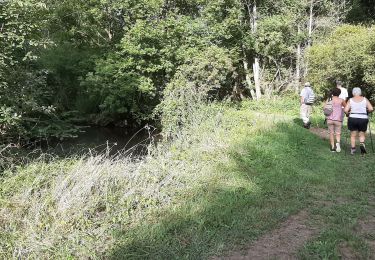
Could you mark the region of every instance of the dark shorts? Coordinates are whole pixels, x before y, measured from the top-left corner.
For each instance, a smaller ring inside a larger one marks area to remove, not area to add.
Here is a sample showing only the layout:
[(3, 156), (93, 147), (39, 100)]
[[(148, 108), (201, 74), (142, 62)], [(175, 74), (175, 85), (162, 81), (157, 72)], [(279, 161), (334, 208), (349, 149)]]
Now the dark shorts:
[(348, 120), (348, 129), (351, 131), (355, 131), (366, 132), (367, 130), (368, 123), (368, 119), (356, 118), (349, 117)]

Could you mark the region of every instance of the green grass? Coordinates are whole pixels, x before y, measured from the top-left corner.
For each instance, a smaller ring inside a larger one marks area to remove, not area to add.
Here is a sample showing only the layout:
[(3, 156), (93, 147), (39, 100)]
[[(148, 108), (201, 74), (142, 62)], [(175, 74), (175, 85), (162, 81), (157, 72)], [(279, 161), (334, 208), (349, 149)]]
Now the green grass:
[[(294, 119), (299, 115), (292, 102), (286, 105), (290, 108), (286, 114), (279, 109), (286, 106), (277, 100), (267, 112), (263, 106), (248, 104), (239, 109), (217, 106), (207, 109), (207, 120), (184, 130), (179, 139), (168, 145), (162, 144), (142, 163), (126, 161), (83, 159), (68, 160), (49, 163), (38, 162), (5, 175), (0, 193), (2, 208), (0, 212), (0, 244), (2, 253), (10, 258), (14, 251), (32, 258), (43, 257), (78, 258), (82, 257), (124, 259), (204, 259), (214, 255), (224, 255), (233, 250), (241, 250), (265, 233), (277, 227), (290, 216), (306, 208), (310, 215), (309, 224), (317, 228), (318, 232), (299, 252), (299, 256), (304, 259), (339, 258), (338, 246), (345, 240), (359, 256), (366, 257), (371, 255), (364, 237), (354, 231), (359, 219), (363, 218), (370, 212), (369, 200), (375, 189), (375, 167), (373, 154), (365, 157), (329, 153), (327, 142), (303, 129)], [(78, 200), (71, 192), (77, 190), (87, 188), (87, 194), (82, 193)], [(66, 194), (64, 202), (69, 203), (70, 208), (61, 209), (61, 197)], [(88, 176), (93, 184), (81, 184)], [(65, 187), (60, 183), (66, 181)]]
[[(234, 147), (230, 163), (226, 163), (219, 166), (218, 170), (221, 174), (221, 180), (213, 184), (211, 180), (206, 180), (209, 185), (203, 189), (198, 189), (193, 196), (198, 198), (184, 201), (188, 204), (174, 210), (172, 214), (168, 211), (162, 214), (153, 229), (157, 237), (146, 235), (149, 231), (150, 227), (136, 231), (136, 236), (132, 233), (123, 236), (126, 242), (113, 254), (117, 258), (132, 256), (138, 258), (189, 258), (194, 259), (205, 258), (212, 254), (219, 255), (225, 254), (227, 248), (240, 248), (256, 238), (265, 231), (273, 229), (290, 215), (295, 213), (316, 201), (334, 200), (335, 196), (345, 198), (360, 193), (359, 201), (355, 201), (354, 206), (361, 207), (364, 199), (374, 191), (374, 187), (365, 182), (371, 179), (372, 159), (352, 158), (344, 158), (344, 155), (333, 155), (328, 152), (324, 142), (295, 125), (281, 124), (273, 130), (252, 136), (245, 137), (246, 141), (243, 145)], [(323, 236), (318, 242), (324, 244), (330, 242), (330, 247), (320, 248), (315, 252), (315, 247), (307, 247), (301, 256), (322, 256), (337, 255), (336, 250), (339, 241), (345, 241), (349, 239), (345, 232), (335, 233), (335, 238)], [(350, 174), (351, 186), (347, 186), (349, 180), (341, 179), (344, 173), (353, 161), (361, 159), (364, 165), (357, 170), (365, 174), (359, 179), (354, 179), (358, 172), (354, 171)], [(365, 214), (365, 210), (352, 216), (357, 219)], [(336, 214), (341, 215), (342, 209), (332, 209)], [(308, 210), (320, 209), (319, 205)], [(330, 227), (323, 227), (322, 232), (326, 229), (330, 230)], [(367, 194), (362, 194), (362, 190), (367, 190)], [(352, 219), (347, 218), (342, 220), (344, 222)], [(323, 219), (326, 215), (320, 214)], [(320, 252), (325, 250), (329, 252)]]

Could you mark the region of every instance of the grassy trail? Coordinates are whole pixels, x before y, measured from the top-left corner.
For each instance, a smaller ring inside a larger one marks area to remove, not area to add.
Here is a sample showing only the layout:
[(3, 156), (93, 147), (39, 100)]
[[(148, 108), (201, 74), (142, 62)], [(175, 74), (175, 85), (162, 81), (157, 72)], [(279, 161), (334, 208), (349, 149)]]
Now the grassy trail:
[[(121, 259), (203, 259), (227, 256), (249, 255), (249, 251), (262, 239), (276, 243), (273, 235), (284, 234), (289, 244), (293, 244), (292, 236), (303, 231), (307, 235), (296, 240), (304, 241), (290, 247), (289, 256), (304, 259), (338, 259), (343, 255), (352, 255), (362, 259), (371, 258), (375, 237), (374, 219), (375, 213), (375, 157), (371, 154), (365, 157), (355, 156), (346, 156), (342, 153), (329, 153), (328, 142), (300, 127), (295, 115), (267, 112), (252, 112), (247, 108), (238, 109), (226, 108), (210, 119), (190, 130), (193, 134), (193, 138), (170, 147), (167, 154), (155, 160), (147, 160), (133, 169), (141, 168), (146, 180), (127, 186), (115, 178), (115, 184), (107, 184), (105, 193), (95, 194), (96, 185), (88, 191), (92, 192), (82, 208), (76, 207), (74, 214), (78, 218), (70, 218), (66, 214), (61, 221), (58, 205), (59, 197), (65, 197), (64, 203), (78, 203), (77, 197), (70, 201), (68, 196), (53, 197), (62, 175), (70, 176), (74, 172), (73, 178), (67, 178), (72, 186), (71, 191), (78, 191), (75, 182), (79, 182), (77, 172), (82, 175), (85, 159), (78, 162), (68, 161), (31, 165), (3, 178), (4, 183), (0, 191), (0, 202), (5, 202), (0, 212), (1, 250), (7, 257), (16, 251), (32, 258), (45, 257), (79, 258), (83, 257)], [(21, 195), (31, 189), (26, 200), (49, 205), (48, 210), (35, 212), (44, 221), (33, 226), (32, 219), (36, 207), (22, 206)], [(101, 167), (115, 173), (119, 164), (121, 171), (126, 171), (128, 166), (117, 160)], [(153, 194), (169, 198), (169, 203), (163, 204), (150, 198)], [(134, 195), (121, 197), (125, 190), (137, 185)], [(99, 176), (99, 188), (104, 182), (98, 169), (90, 182), (96, 183), (95, 175)], [(41, 182), (41, 174), (45, 174), (49, 182)], [(58, 234), (51, 236), (51, 229)], [(149, 163), (152, 167), (142, 168)]]
[(307, 212), (307, 224), (316, 234), (294, 252), (290, 252), (290, 256), (305, 259), (332, 259), (339, 258), (342, 254), (343, 247), (361, 258), (369, 258), (373, 253), (370, 248), (369, 234), (358, 234), (359, 222), (374, 214), (375, 169), (374, 154), (363, 157), (329, 153), (327, 142), (303, 129), (293, 117), (259, 113), (252, 113), (252, 117), (258, 118), (254, 124), (268, 122), (261, 130), (255, 131), (239, 126), (233, 129), (232, 135), (237, 137), (236, 141), (230, 140), (232, 146), (229, 159), (222, 162), (212, 161), (216, 168), (216, 178), (208, 179), (192, 192), (191, 197), (185, 198), (184, 206), (163, 213), (157, 224), (142, 228), (138, 236), (144, 238), (136, 240), (113, 253), (114, 258), (132, 257), (139, 258), (183, 258), (196, 259), (217, 256), (246, 255), (253, 242), (280, 226), (292, 216), (302, 211)]

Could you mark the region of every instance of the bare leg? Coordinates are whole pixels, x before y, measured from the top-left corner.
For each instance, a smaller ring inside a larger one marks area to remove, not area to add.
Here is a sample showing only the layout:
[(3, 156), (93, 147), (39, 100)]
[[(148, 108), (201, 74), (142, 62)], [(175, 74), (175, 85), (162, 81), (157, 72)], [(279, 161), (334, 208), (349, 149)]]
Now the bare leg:
[(332, 132), (330, 132), (330, 140), (331, 148), (333, 149), (335, 146), (334, 133)]
[(340, 123), (336, 123), (335, 126), (334, 131), (335, 129), (336, 143), (336, 152), (341, 152), (341, 134), (342, 126), (342, 122), (338, 122)]
[(341, 133), (336, 133), (336, 142), (339, 143), (341, 142)]
[(365, 141), (365, 132), (359, 132), (359, 139), (360, 143), (364, 143)]
[(361, 154), (365, 154), (367, 153), (364, 142), (365, 142), (365, 132), (359, 132), (359, 136), (360, 144)]
[(356, 145), (356, 141), (357, 131), (351, 131), (350, 136), (351, 134), (351, 147), (354, 148), (355, 148)]
[(341, 143), (340, 145), (341, 139), (341, 135), (340, 133), (336, 133), (336, 152), (341, 152)]

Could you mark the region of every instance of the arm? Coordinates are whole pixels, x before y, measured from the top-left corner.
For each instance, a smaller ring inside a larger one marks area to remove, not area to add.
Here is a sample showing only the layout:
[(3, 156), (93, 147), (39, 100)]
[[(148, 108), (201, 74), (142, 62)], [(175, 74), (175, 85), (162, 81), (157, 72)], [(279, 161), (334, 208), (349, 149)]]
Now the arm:
[(342, 102), (342, 107), (344, 107), (345, 108), (347, 104), (347, 102), (348, 101), (344, 100)]
[(304, 97), (302, 95), (300, 98), (300, 103), (301, 105), (304, 104)]
[(349, 112), (351, 107), (350, 106), (350, 102), (347, 102), (346, 106), (345, 107), (344, 112), (348, 115)]
[(370, 113), (374, 111), (374, 109), (371, 103), (367, 100), (367, 109), (369, 113)]

